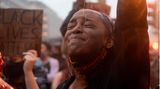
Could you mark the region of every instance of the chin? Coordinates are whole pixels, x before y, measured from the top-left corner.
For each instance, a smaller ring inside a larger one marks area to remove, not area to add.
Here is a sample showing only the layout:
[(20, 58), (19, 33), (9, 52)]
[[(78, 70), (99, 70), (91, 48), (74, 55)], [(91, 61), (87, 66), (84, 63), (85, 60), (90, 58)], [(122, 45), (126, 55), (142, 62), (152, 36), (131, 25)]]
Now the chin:
[(69, 56), (72, 57), (77, 57), (81, 54), (83, 53), (83, 52), (75, 50), (70, 50), (68, 53)]

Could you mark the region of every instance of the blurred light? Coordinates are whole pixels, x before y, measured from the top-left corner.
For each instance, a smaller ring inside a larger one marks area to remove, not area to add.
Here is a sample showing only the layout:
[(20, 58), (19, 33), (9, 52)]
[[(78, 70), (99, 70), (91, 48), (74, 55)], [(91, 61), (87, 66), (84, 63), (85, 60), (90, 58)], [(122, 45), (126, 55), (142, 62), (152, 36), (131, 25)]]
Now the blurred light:
[(148, 3), (153, 3), (157, 0), (147, 0)]
[(100, 2), (103, 3), (107, 2), (104, 0), (84, 0), (87, 2), (96, 3)]
[(86, 2), (98, 3), (97, 2), (99, 1), (97, 0), (86, 0)]
[(48, 21), (48, 16), (43, 16), (43, 21)]
[(36, 0), (27, 0), (30, 1), (38, 1)]
[(153, 42), (152, 47), (154, 50), (158, 50), (158, 43), (157, 42)]
[(49, 36), (48, 35), (48, 32), (42, 32), (42, 36), (45, 37)]
[(42, 28), (43, 26), (43, 30), (47, 30), (48, 28), (48, 24), (43, 24)]

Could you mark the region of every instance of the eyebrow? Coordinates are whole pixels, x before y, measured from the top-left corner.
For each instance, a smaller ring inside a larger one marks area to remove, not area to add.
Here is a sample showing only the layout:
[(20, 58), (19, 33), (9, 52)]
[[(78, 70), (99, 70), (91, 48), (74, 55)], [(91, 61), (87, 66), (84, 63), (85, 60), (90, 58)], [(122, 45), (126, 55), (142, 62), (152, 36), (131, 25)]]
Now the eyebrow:
[(70, 23), (72, 23), (76, 21), (76, 19), (74, 17), (73, 19), (71, 18), (69, 22)]
[(95, 20), (89, 18), (85, 18), (85, 21), (91, 21), (95, 22)]
[(72, 23), (76, 21), (77, 19), (78, 18), (83, 18), (85, 22), (86, 21), (87, 21), (91, 22), (89, 21), (94, 22), (98, 22), (90, 17), (88, 18), (85, 17), (87, 16), (79, 16), (81, 17), (75, 17), (70, 19), (69, 23)]

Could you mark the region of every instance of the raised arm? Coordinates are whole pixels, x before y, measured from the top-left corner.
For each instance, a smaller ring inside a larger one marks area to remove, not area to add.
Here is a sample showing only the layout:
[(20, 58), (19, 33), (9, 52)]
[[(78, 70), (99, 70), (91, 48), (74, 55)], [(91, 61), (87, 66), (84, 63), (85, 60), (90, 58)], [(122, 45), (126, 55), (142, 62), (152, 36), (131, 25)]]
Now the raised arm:
[(147, 11), (146, 0), (118, 0), (117, 11), (116, 27), (122, 31), (123, 30), (125, 30), (129, 28), (144, 28), (141, 30), (147, 30)]
[(24, 54), (25, 56), (24, 57), (25, 61), (23, 69), (24, 69), (25, 81), (26, 85), (26, 89), (39, 89), (39, 88), (34, 75), (32, 71), (33, 67), (34, 64), (37, 58), (37, 52), (33, 50), (31, 50), (29, 51)]
[(118, 72), (116, 73), (120, 81), (119, 81), (123, 87), (123, 89), (149, 89), (150, 81), (150, 70), (149, 51), (149, 41), (147, 29), (147, 11), (146, 0), (118, 0), (117, 13), (117, 18), (115, 24), (115, 49), (117, 64)]

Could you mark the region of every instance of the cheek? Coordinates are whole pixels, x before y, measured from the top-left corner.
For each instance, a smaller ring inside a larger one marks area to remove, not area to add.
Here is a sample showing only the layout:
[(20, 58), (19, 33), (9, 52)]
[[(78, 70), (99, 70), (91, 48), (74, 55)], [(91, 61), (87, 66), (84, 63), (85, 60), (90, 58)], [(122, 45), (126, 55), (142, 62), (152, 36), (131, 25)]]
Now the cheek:
[(71, 33), (70, 31), (67, 31), (64, 37), (63, 43), (64, 47), (65, 49), (68, 42), (68, 38)]
[(88, 40), (87, 45), (88, 47), (85, 48), (90, 48), (91, 51), (98, 51), (103, 47), (104, 43), (104, 37), (105, 39), (104, 34), (104, 33), (100, 31), (96, 30), (97, 31), (89, 31), (88, 34), (89, 32), (88, 36)]
[(99, 44), (103, 44), (103, 43), (105, 36), (104, 32), (100, 30), (97, 30), (93, 31), (88, 31), (87, 34), (88, 32), (88, 37), (91, 41), (90, 42), (96, 45)]
[(70, 37), (71, 39), (71, 33), (73, 32), (67, 31), (64, 37), (63, 50), (67, 55), (75, 54), (81, 52), (79, 51), (83, 51), (79, 49), (82, 48), (84, 47), (82, 47), (84, 43), (78, 42), (73, 42), (73, 40), (71, 41)]
[(68, 43), (67, 38), (67, 32), (65, 36), (64, 35), (63, 45), (62, 46), (63, 50), (62, 50), (65, 54), (67, 51), (67, 41)]
[(64, 42), (67, 40), (68, 36), (70, 33), (70, 31), (66, 31), (66, 32), (64, 36)]
[(85, 29), (83, 33), (83, 37), (84, 35), (87, 40), (87, 41), (81, 43), (81, 42), (78, 44), (74, 45), (70, 45), (68, 40), (69, 40), (68, 38), (70, 34), (70, 31), (67, 31), (65, 36), (64, 37), (64, 47), (65, 51), (69, 54), (78, 54), (76, 53), (84, 54), (88, 54), (92, 53), (90, 54), (95, 54), (100, 51), (103, 46), (104, 36), (104, 32), (99, 31), (98, 29), (93, 29), (95, 30), (91, 29)]

